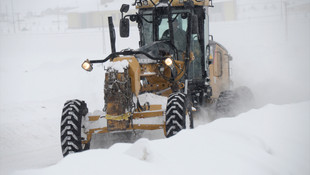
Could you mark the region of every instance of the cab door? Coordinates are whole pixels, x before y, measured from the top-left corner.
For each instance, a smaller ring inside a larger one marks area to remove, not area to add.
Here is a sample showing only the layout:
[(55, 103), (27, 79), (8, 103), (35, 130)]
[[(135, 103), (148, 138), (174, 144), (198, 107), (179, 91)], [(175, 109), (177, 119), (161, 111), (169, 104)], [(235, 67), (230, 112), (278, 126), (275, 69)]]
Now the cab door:
[(211, 98), (216, 99), (220, 96), (219, 95), (222, 91), (229, 90), (230, 88), (230, 69), (229, 62), (231, 58), (227, 51), (223, 46), (213, 41), (210, 44), (210, 52), (209, 59), (210, 63), (209, 68), (209, 72), (210, 84), (212, 88), (212, 93), (213, 91)]

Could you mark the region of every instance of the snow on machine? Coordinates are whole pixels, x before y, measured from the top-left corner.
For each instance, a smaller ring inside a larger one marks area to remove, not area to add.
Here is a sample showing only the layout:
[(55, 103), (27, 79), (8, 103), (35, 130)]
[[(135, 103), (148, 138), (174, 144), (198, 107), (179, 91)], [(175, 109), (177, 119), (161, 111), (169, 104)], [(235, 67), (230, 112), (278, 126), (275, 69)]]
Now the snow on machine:
[[(232, 58), (224, 47), (212, 39), (209, 34), (209, 23), (208, 8), (212, 6), (212, 1), (206, 0), (136, 0), (133, 5), (137, 8), (137, 14), (123, 15), (129, 11), (129, 5), (123, 4), (120, 9), (122, 16), (120, 23), (120, 37), (129, 37), (129, 21), (138, 23), (140, 38), (138, 50), (128, 49), (116, 52), (115, 43), (115, 32), (112, 17), (108, 18), (112, 53), (103, 60), (86, 60), (81, 67), (87, 71), (93, 70), (93, 64), (104, 63), (108, 65), (105, 73), (104, 94), (104, 106), (102, 112), (94, 114), (88, 112), (87, 104), (81, 100), (69, 100), (64, 104), (61, 123), (61, 142), (63, 155), (82, 151), (90, 148), (91, 139), (94, 134), (104, 134), (109, 135), (104, 142), (109, 143), (114, 134), (121, 135), (120, 140), (124, 142), (130, 141), (141, 131), (162, 129), (166, 137), (171, 137), (183, 129), (194, 127), (193, 113), (199, 110), (199, 106), (214, 105), (220, 114), (230, 110), (232, 101), (238, 96), (231, 90), (230, 65)], [(245, 93), (252, 94), (247, 88), (240, 88), (239, 96)]]

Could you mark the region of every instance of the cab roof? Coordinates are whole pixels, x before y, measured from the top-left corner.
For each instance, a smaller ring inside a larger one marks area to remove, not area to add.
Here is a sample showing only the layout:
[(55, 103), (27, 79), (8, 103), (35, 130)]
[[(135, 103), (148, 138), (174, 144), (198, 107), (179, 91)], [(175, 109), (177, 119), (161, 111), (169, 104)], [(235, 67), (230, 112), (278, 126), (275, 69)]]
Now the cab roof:
[[(171, 5), (172, 6), (184, 6), (184, 2), (190, 1), (191, 0), (136, 0), (136, 7), (137, 9), (146, 8), (154, 8), (156, 4), (158, 7), (167, 5), (167, 2), (172, 4)], [(195, 6), (209, 6), (209, 0), (192, 0)], [(172, 1), (172, 3), (170, 2)]]

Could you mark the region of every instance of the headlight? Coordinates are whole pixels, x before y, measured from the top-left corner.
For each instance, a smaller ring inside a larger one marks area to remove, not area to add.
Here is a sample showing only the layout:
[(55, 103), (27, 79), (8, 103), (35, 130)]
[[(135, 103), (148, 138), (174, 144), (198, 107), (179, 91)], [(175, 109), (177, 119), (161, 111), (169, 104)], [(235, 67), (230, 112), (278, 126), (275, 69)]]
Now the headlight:
[(172, 59), (170, 58), (166, 58), (165, 61), (164, 61), (167, 66), (171, 67), (173, 63)]
[(87, 60), (83, 62), (82, 67), (84, 70), (88, 71), (92, 71), (93, 68), (92, 65), (89, 60)]

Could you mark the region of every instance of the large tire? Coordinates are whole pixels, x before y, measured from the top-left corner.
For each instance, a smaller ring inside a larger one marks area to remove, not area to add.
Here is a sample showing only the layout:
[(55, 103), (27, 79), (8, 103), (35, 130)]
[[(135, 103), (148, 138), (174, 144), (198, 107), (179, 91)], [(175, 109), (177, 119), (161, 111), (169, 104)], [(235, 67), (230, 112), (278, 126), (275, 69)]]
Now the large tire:
[(189, 128), (193, 128), (193, 124), (192, 113), (191, 108), (188, 107), (189, 105), (185, 94), (178, 92), (170, 95), (167, 102), (166, 115), (166, 128), (165, 126), (166, 133), (166, 137), (170, 137), (175, 135), (180, 131), (183, 129), (186, 129), (188, 123), (190, 123), (190, 124)]
[(82, 129), (82, 118), (85, 117), (88, 112), (87, 104), (83, 101), (77, 100), (69, 100), (64, 104), (61, 121), (61, 140), (62, 152), (64, 157), (68, 155), (69, 154), (82, 151), (89, 148), (89, 146), (87, 143), (86, 145), (82, 144), (82, 139), (81, 135)]
[(221, 92), (218, 99), (216, 103), (216, 108), (217, 116), (219, 117), (228, 116), (235, 116), (250, 109), (254, 107), (254, 97), (250, 89), (244, 86), (242, 86), (237, 88), (233, 91), (229, 90)]
[(225, 90), (227, 91), (222, 91), (219, 96), (219, 97), (216, 102), (216, 110), (217, 116), (221, 116), (219, 117), (225, 116), (229, 116), (234, 115), (234, 112), (235, 94), (234, 92), (230, 90)]

